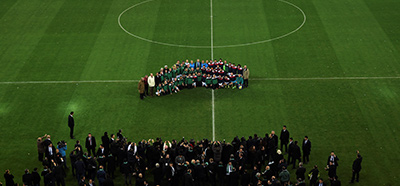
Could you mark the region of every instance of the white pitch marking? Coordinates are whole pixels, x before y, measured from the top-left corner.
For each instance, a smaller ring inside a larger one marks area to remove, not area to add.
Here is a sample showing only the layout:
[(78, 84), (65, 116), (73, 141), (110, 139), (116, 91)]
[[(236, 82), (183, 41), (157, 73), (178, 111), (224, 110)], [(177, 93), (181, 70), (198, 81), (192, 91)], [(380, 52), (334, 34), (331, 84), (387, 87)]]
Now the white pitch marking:
[[(392, 76), (394, 77), (321, 77), (299, 78), (251, 78), (248, 80), (255, 81), (299, 81), (320, 80), (375, 80), (396, 79), (400, 79), (400, 77)], [(16, 81), (4, 82), (0, 82), (0, 85), (13, 84), (63, 84), (84, 83), (130, 83), (139, 82), (139, 80), (83, 80), (81, 81)]]
[[(213, 50), (214, 46), (213, 41), (213, 4), (212, 0), (210, 0), (210, 19), (211, 25), (210, 23), (211, 35), (211, 60), (215, 59), (214, 58)], [(212, 133), (213, 141), (215, 141), (215, 110), (214, 93), (214, 89), (212, 89)]]
[(298, 81), (317, 80), (374, 80), (393, 79), (400, 79), (400, 77), (399, 77), (393, 76), (395, 77), (319, 77), (301, 78), (252, 78), (248, 80), (257, 81)]
[(82, 83), (126, 83), (139, 82), (139, 80), (84, 80), (80, 81), (23, 81), (5, 82), (0, 82), (0, 84), (65, 84)]
[[(288, 4), (288, 5), (292, 6), (300, 11), (303, 16), (303, 21), (300, 25), (300, 26), (293, 30), (287, 33), (277, 37), (264, 40), (246, 43), (238, 44), (227, 45), (213, 46), (215, 48), (221, 48), (240, 47), (247, 46), (265, 43), (281, 39), (290, 35), (296, 32), (302, 28), (306, 22), (307, 17), (303, 10), (301, 8), (294, 4), (284, 0), (277, 0), (277, 1)], [(123, 31), (131, 36), (144, 41), (156, 44), (167, 46), (176, 47), (197, 48), (212, 48), (211, 46), (190, 45), (174, 44), (151, 40), (137, 35), (126, 30), (121, 23), (121, 18), (123, 14), (124, 14), (131, 9), (148, 2), (155, 1), (153, 0), (147, 0), (142, 2), (141, 2), (131, 6), (124, 10), (118, 17), (118, 23), (120, 27)], [(211, 17), (212, 19), (212, 14)]]

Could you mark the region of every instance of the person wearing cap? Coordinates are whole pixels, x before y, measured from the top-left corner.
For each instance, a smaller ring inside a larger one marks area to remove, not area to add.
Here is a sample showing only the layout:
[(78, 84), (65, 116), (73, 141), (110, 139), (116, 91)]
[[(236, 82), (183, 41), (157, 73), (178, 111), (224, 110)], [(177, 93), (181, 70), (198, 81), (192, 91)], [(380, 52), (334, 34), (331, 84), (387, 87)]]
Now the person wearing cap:
[(308, 136), (305, 136), (303, 140), (302, 148), (303, 152), (303, 161), (306, 165), (309, 161), (309, 157), (311, 150), (311, 142), (308, 138)]
[(288, 152), (287, 145), (289, 143), (289, 139), (290, 135), (288, 129), (287, 131), (286, 125), (284, 125), (282, 130), (281, 131), (280, 138), (281, 146), (280, 144), (280, 148), (283, 152), (283, 144), (285, 147), (285, 153), (287, 153)]

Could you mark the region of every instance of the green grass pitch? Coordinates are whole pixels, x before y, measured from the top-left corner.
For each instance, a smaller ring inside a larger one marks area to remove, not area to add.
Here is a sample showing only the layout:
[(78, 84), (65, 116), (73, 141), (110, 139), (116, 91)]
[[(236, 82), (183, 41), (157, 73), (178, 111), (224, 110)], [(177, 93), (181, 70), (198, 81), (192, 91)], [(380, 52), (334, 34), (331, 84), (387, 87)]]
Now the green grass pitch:
[[(308, 135), (313, 144), (310, 163), (306, 167), (309, 171), (314, 163), (323, 168), (331, 149), (341, 158), (337, 173), (345, 186), (350, 179), (352, 162), (355, 158), (355, 151), (359, 149), (364, 158), (359, 185), (397, 185), (400, 172), (397, 165), (399, 159), (400, 99), (400, 0), (340, 0), (332, 1), (310, 0), (212, 0), (212, 9), (210, 0), (156, 0), (145, 2), (121, 14), (125, 9), (144, 1), (136, 0), (107, 0), (103, 1), (87, 0), (1, 0), (0, 9), (0, 170), (10, 169), (20, 184), (24, 168), (41, 167), (37, 161), (36, 138), (46, 133), (51, 134), (54, 141), (68, 139), (67, 115), (71, 110), (75, 111), (76, 137), (82, 141), (89, 131), (99, 139), (103, 132), (115, 133), (120, 127), (129, 138), (136, 141), (151, 138), (178, 139), (182, 137), (200, 139), (213, 137), (212, 103), (215, 106), (215, 138), (231, 140), (235, 136), (263, 135), (273, 130), (279, 132), (284, 123), (295, 139), (301, 141), (304, 135)], [(201, 88), (186, 90), (172, 96), (139, 100), (136, 82), (96, 82), (56, 83), (60, 81), (134, 80), (183, 59), (209, 59), (212, 57), (248, 65), (251, 72), (250, 88), (242, 90), (216, 90), (212, 101), (212, 91)], [(306, 14), (306, 22), (300, 29), (282, 38), (259, 44), (250, 44), (279, 37), (299, 28), (304, 19), (301, 10)], [(117, 22), (120, 15), (120, 24), (129, 32), (149, 41), (140, 40), (124, 32)], [(72, 186), (75, 182), (69, 172), (67, 184)], [(161, 45), (154, 42), (161, 42), (182, 47)], [(327, 179), (327, 173), (322, 170), (321, 177)], [(122, 178), (118, 176), (117, 185), (122, 185)], [(53, 81), (48, 83), (33, 83), (32, 81)], [(238, 47), (226, 47), (238, 44), (247, 45)], [(211, 31), (211, 8), (213, 25)]]

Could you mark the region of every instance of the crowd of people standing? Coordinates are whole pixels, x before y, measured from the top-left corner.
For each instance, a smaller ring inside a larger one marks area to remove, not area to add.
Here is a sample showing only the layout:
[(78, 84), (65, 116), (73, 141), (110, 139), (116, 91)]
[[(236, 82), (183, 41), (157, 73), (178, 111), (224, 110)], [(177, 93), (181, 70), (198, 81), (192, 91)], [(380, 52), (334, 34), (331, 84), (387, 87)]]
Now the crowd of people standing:
[[(304, 165), (310, 162), (311, 140), (306, 136), (299, 142), (290, 137), (289, 131), (284, 125), (279, 137), (272, 131), (264, 136), (253, 135), (246, 138), (237, 136), (231, 141), (213, 141), (206, 139), (196, 141), (192, 139), (188, 140), (184, 138), (170, 141), (159, 138), (134, 142), (125, 137), (120, 129), (116, 134), (109, 135), (106, 131), (98, 142), (93, 134), (88, 133), (83, 146), (78, 139), (72, 146), (72, 150), (67, 153), (67, 143), (63, 141), (53, 144), (50, 135), (45, 135), (37, 138), (38, 160), (44, 165), (41, 174), (36, 167), (32, 173), (27, 168), (22, 178), (24, 186), (39, 185), (42, 179), (46, 186), (65, 185), (65, 176), (69, 169), (76, 180), (76, 185), (83, 186), (93, 185), (106, 186), (114, 185), (114, 180), (117, 176), (127, 185), (133, 185), (142, 186), (146, 185), (197, 186), (209, 185), (234, 186), (238, 185), (247, 186), (272, 185), (276, 186), (285, 185), (298, 185), (323, 186), (327, 184), (334, 185), (341, 185), (336, 173), (339, 160), (338, 156), (333, 152), (329, 155), (325, 170), (328, 171), (328, 179), (324, 180), (320, 177), (320, 171), (316, 165), (308, 172)], [(358, 181), (361, 168), (362, 157), (357, 150), (357, 158), (353, 164), (353, 177), (351, 182)], [(4, 175), (7, 186), (15, 184), (13, 175), (8, 169)], [(295, 176), (290, 175), (289, 166), (295, 170)], [(277, 146), (280, 141), (280, 148)]]
[(223, 59), (215, 60), (202, 60), (198, 59), (194, 62), (193, 60), (177, 61), (172, 67), (168, 67), (167, 65), (154, 75), (152, 73), (148, 76), (142, 77), (138, 84), (138, 89), (141, 99), (148, 95), (149, 96), (154, 96), (154, 94), (158, 96), (167, 95), (179, 92), (183, 89), (190, 89), (198, 87), (202, 87), (214, 89), (230, 88), (235, 89), (240, 89), (248, 87), (248, 81), (250, 72), (246, 65), (243, 66), (222, 60)]

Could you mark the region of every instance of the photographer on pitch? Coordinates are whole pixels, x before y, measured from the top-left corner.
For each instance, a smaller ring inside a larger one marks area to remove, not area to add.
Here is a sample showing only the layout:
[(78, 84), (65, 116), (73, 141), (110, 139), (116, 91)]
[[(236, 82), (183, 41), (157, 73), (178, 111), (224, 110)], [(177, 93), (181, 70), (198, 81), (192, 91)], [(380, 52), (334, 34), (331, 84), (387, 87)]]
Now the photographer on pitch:
[(59, 141), (57, 144), (57, 149), (59, 150), (59, 154), (60, 153), (63, 160), (63, 165), (61, 165), (65, 167), (63, 168), (68, 168), (67, 165), (66, 150), (67, 152), (67, 143), (63, 140)]

